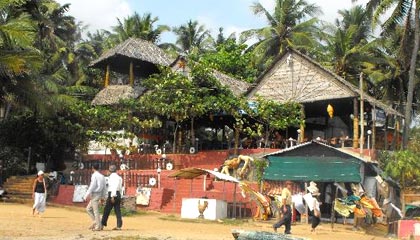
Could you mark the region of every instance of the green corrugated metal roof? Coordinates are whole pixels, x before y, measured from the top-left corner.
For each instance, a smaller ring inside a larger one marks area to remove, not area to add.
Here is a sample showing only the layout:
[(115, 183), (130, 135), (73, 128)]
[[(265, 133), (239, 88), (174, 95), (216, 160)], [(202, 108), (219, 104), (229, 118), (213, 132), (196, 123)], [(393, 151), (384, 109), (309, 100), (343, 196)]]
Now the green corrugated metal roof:
[(360, 169), (361, 162), (356, 159), (344, 159), (336, 157), (313, 157), (309, 156), (305, 157), (301, 156), (269, 156), (268, 159), (270, 163), (268, 167), (265, 170), (263, 178), (266, 180), (285, 181), (283, 180), (306, 181), (329, 182), (335, 181), (338, 182), (361, 182)]

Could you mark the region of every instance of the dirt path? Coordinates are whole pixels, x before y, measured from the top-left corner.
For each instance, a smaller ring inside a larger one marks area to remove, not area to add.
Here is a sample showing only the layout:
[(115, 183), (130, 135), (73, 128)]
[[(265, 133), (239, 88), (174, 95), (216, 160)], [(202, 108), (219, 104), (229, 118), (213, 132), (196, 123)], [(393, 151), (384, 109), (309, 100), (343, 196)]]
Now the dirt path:
[[(100, 232), (93, 232), (87, 229), (89, 225), (90, 221), (84, 210), (80, 208), (58, 207), (48, 206), (46, 211), (41, 218), (31, 216), (31, 206), (27, 205), (7, 203), (0, 203), (0, 239), (58, 239), (62, 240), (79, 239), (101, 239), (122, 236), (153, 240), (161, 239), (174, 240), (233, 240), (231, 233), (232, 229), (237, 229), (263, 231), (272, 231), (271, 226), (274, 221), (262, 222), (255, 222), (251, 220), (239, 225), (231, 225), (214, 221), (198, 221), (194, 220), (190, 221), (181, 220), (177, 215), (166, 215), (154, 212), (123, 218), (123, 231), (114, 231), (110, 230), (115, 226), (115, 216), (111, 215), (107, 226), (109, 227)], [(350, 225), (336, 224), (333, 231), (328, 223), (321, 224), (316, 235), (311, 235), (309, 231), (310, 226), (305, 224), (298, 223), (292, 226), (292, 231), (293, 235), (303, 237), (310, 239), (336, 239), (373, 240), (386, 239), (383, 232), (373, 231), (368, 234), (361, 232), (353, 232)], [(282, 227), (279, 231), (283, 231)]]

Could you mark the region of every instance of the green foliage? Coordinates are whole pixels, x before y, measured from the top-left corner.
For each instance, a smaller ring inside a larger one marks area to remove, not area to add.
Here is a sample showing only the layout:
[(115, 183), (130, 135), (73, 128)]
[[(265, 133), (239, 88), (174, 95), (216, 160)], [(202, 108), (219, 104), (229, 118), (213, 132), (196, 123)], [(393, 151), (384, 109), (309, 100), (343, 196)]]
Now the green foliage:
[(160, 40), (160, 36), (164, 31), (169, 31), (169, 27), (165, 25), (159, 25), (156, 27), (153, 25), (160, 19), (157, 17), (152, 17), (151, 13), (146, 13), (141, 17), (136, 11), (133, 15), (128, 17), (121, 20), (117, 18), (118, 22), (118, 25), (113, 27), (114, 34), (111, 34), (110, 38), (113, 45), (123, 42), (131, 37), (138, 38), (156, 43)]
[(386, 174), (399, 182), (402, 188), (413, 186), (418, 186), (420, 179), (420, 133), (419, 129), (413, 129), (412, 135), (410, 141), (408, 148), (404, 150), (392, 152), (383, 152), (380, 156), (379, 163), (380, 161), (380, 167), (384, 170)]
[(197, 117), (210, 112), (217, 111), (229, 110), (237, 104), (232, 104), (234, 100), (233, 94), (227, 89), (222, 87), (211, 73), (211, 69), (205, 66), (198, 64), (192, 64), (190, 75), (189, 77), (179, 73), (175, 73), (167, 69), (162, 69), (162, 74), (155, 75), (144, 81), (144, 84), (150, 91), (140, 98), (140, 105), (144, 107), (146, 111), (171, 119), (177, 122), (181, 122), (191, 117)]
[(268, 140), (268, 136), (275, 130), (281, 130), (291, 126), (299, 127), (300, 124), (303, 123), (302, 114), (302, 108), (301, 104), (294, 102), (279, 103), (271, 100), (266, 100), (260, 97), (257, 97), (254, 105), (255, 107), (254, 109), (250, 109), (246, 111), (249, 116), (255, 120), (253, 123), (245, 128), (245, 131), (251, 136), (263, 136), (263, 132)]
[(264, 16), (268, 22), (268, 26), (258, 29), (253, 29), (247, 30), (241, 33), (241, 39), (243, 42), (253, 37), (259, 40), (248, 49), (253, 52), (256, 65), (262, 70), (266, 68), (274, 58), (285, 51), (287, 47), (293, 47), (299, 50), (307, 50), (308, 52), (318, 44), (315, 39), (314, 34), (317, 30), (315, 25), (318, 20), (310, 17), (315, 16), (321, 12), (318, 6), (311, 4), (304, 0), (279, 0), (275, 2), (274, 12), (272, 14), (258, 2), (254, 3), (251, 7), (254, 14)]
[(178, 47), (180, 52), (183, 52), (188, 54), (195, 53), (203, 53), (208, 47), (210, 39), (211, 41), (210, 35), (210, 31), (205, 29), (204, 25), (199, 25), (198, 21), (189, 20), (187, 23), (182, 25), (178, 27), (173, 27), (173, 31), (177, 36), (176, 43)]
[(263, 178), (264, 169), (268, 166), (268, 161), (264, 159), (254, 159), (254, 162), (252, 163), (255, 167), (256, 168), (256, 172), (257, 182), (260, 183), (262, 182)]
[(4, 179), (10, 176), (21, 174), (26, 172), (28, 166), (26, 161), (22, 161), (25, 159), (24, 153), (20, 149), (15, 147), (4, 146), (0, 148), (0, 160), (2, 164), (2, 168), (0, 171), (1, 171), (7, 175), (1, 177)]
[(249, 82), (253, 82), (257, 75), (257, 70), (253, 67), (252, 63), (252, 59), (253, 55), (249, 52), (245, 52), (247, 45), (245, 44), (237, 44), (235, 38), (231, 38), (219, 43), (216, 47), (216, 51), (210, 51), (205, 53), (200, 56), (200, 61), (205, 64), (215, 69), (230, 75), (236, 78)]

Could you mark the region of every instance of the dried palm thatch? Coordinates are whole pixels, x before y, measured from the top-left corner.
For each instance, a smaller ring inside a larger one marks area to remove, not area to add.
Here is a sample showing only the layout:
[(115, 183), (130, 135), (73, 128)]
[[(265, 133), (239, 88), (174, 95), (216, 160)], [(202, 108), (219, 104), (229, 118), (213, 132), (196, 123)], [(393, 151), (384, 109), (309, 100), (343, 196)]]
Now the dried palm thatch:
[(120, 100), (133, 98), (137, 98), (145, 92), (145, 88), (139, 87), (133, 87), (129, 85), (109, 85), (109, 86), (101, 90), (95, 97), (90, 104), (95, 105), (111, 105), (118, 104)]
[[(105, 67), (109, 63), (114, 64), (118, 64), (121, 59), (125, 59), (124, 63), (129, 59), (161, 66), (169, 66), (173, 62), (164, 51), (157, 46), (151, 42), (136, 38), (130, 38), (106, 52), (96, 60), (92, 62), (89, 66), (95, 68), (101, 68)], [(126, 64), (124, 68), (128, 68), (128, 64)], [(112, 68), (116, 70), (116, 67)]]
[[(273, 63), (256, 81), (257, 85), (248, 92), (247, 96), (252, 99), (257, 95), (264, 98), (280, 102), (294, 101), (301, 103), (308, 103), (326, 100), (340, 99), (360, 97), (361, 93), (359, 89), (349, 82), (319, 64), (307, 56), (293, 49), (289, 49), (286, 53), (278, 57)], [(403, 116), (398, 112), (391, 107), (363, 92), (364, 99), (372, 105), (380, 108), (389, 114)]]
[(242, 81), (236, 79), (218, 71), (214, 70), (213, 72), (213, 76), (218, 80), (219, 80), (222, 85), (229, 88), (236, 96), (244, 95), (250, 87), (251, 86), (249, 83)]
[[(239, 80), (228, 75), (216, 70), (212, 70), (212, 75), (219, 81), (221, 85), (230, 89), (236, 96), (240, 96), (245, 94), (247, 92), (251, 85), (249, 83)], [(184, 74), (188, 76), (191, 70), (190, 69), (186, 64), (185, 59), (183, 56), (178, 56), (178, 57), (171, 65), (171, 67), (174, 72), (178, 72)]]

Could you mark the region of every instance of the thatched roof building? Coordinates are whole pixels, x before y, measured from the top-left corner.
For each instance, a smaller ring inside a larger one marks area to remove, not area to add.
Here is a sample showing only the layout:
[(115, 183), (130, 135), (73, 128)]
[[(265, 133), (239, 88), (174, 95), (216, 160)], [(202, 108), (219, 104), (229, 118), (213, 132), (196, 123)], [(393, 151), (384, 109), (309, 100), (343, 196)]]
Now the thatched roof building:
[(275, 59), (271, 66), (257, 79), (255, 86), (247, 92), (247, 97), (252, 100), (257, 96), (280, 102), (292, 101), (302, 103), (304, 108), (305, 122), (298, 130), (289, 128), (289, 137), (295, 138), (300, 137), (299, 141), (321, 138), (330, 141), (332, 145), (337, 143), (337, 139), (347, 139), (353, 141), (353, 147), (358, 147), (360, 135), (366, 142), (367, 130), (372, 132), (373, 145), (375, 144), (376, 136), (384, 142), (387, 134), (385, 125), (388, 119), (394, 121), (395, 119), (388, 116), (397, 116), (396, 124), (403, 115), (390, 106), (372, 97), (341, 77), (322, 66), (307, 56), (293, 49), (289, 49), (282, 55)]
[[(248, 97), (252, 98), (257, 95), (269, 99), (281, 102), (294, 101), (302, 103), (309, 103), (339, 99), (359, 98), (361, 94), (360, 90), (355, 86), (336, 74), (317, 63), (307, 56), (293, 49), (289, 49), (287, 52), (277, 58), (273, 63), (256, 81), (256, 86), (247, 93)], [(366, 93), (363, 93), (363, 98), (372, 105), (382, 109), (388, 114), (402, 116), (399, 112), (395, 110), (390, 106), (370, 96)]]
[(137, 98), (144, 93), (145, 89), (146, 88), (138, 87), (140, 86), (133, 87), (129, 85), (109, 85), (109, 86), (101, 90), (95, 97), (90, 104), (95, 105), (113, 105), (118, 104), (120, 100), (129, 99), (133, 99)]
[[(186, 74), (189, 74), (189, 69), (185, 64), (185, 59), (181, 56), (174, 60), (169, 57), (165, 52), (153, 43), (140, 39), (134, 38), (130, 38), (106, 52), (99, 58), (88, 65), (93, 68), (105, 69), (105, 88), (99, 92), (92, 102), (93, 105), (110, 105), (118, 103), (120, 99), (129, 98), (137, 98), (147, 90), (135, 86), (141, 85), (141, 80), (149, 76), (154, 73), (158, 73), (161, 66), (170, 67), (174, 71)], [(249, 89), (250, 84), (236, 79), (218, 71), (214, 70), (213, 75), (224, 86), (229, 87), (236, 96), (243, 95)], [(118, 80), (115, 75), (110, 80), (110, 72), (117, 72)]]
[(128, 73), (130, 62), (133, 62), (135, 66), (135, 71), (138, 73), (146, 71), (149, 72), (153, 72), (153, 70), (157, 70), (157, 66), (169, 66), (173, 61), (163, 50), (151, 42), (136, 38), (130, 38), (104, 53), (96, 60), (92, 62), (89, 66), (93, 68), (100, 68), (105, 69), (106, 65), (110, 65), (112, 71), (123, 73)]

